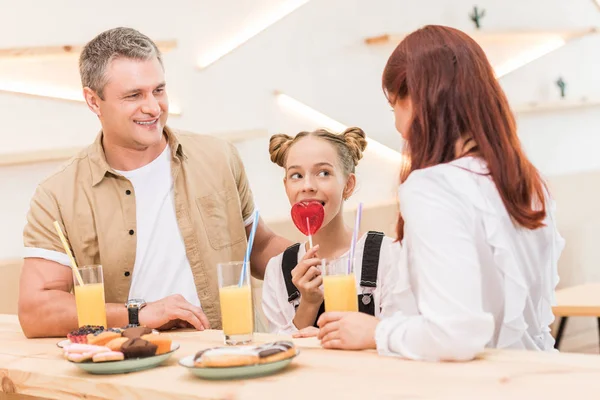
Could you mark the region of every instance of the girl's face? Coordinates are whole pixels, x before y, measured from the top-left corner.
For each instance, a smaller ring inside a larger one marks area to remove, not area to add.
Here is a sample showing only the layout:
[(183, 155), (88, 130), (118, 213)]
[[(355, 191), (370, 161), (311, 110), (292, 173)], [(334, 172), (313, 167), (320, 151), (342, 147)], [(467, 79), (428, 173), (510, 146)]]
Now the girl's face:
[(325, 216), (323, 227), (342, 211), (343, 200), (351, 195), (355, 185), (355, 174), (345, 176), (335, 147), (325, 139), (311, 136), (307, 136), (295, 143), (289, 150), (286, 161), (284, 184), (287, 196), (292, 205), (298, 202), (314, 200), (320, 202), (324, 206)]

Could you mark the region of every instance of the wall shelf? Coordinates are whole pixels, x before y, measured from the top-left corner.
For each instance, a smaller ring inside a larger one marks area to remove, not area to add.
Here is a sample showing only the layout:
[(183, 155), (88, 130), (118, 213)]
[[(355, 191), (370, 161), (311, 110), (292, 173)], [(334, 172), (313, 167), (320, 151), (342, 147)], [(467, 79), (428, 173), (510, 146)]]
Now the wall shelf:
[[(84, 147), (66, 147), (64, 148), (59, 148), (9, 153), (0, 154), (0, 167), (7, 167), (14, 166), (35, 164), (47, 162), (60, 162), (65, 161), (76, 155)], [(214, 133), (212, 135), (226, 140), (230, 142), (235, 143), (261, 137), (266, 137), (268, 134), (267, 130), (257, 129), (255, 130), (250, 130)]]
[[(598, 28), (594, 27), (572, 30), (518, 30), (504, 31), (494, 30), (487, 31), (485, 29), (465, 32), (483, 46), (489, 44), (507, 44), (529, 40), (533, 40), (560, 37), (566, 41), (597, 33), (599, 32)], [(391, 33), (385, 33), (381, 35), (365, 38), (365, 44), (372, 46), (396, 45), (408, 34), (404, 33), (397, 34)]]
[(513, 111), (518, 114), (523, 114), (541, 112), (546, 112), (567, 110), (580, 109), (600, 106), (600, 99), (592, 99), (582, 98), (573, 100), (565, 99), (552, 101), (530, 102), (516, 106)]
[[(504, 31), (492, 30), (488, 31), (484, 29), (467, 31), (465, 33), (471, 36), (484, 50), (494, 68), (497, 78), (501, 78), (550, 53), (557, 50), (573, 40), (600, 32), (596, 26), (582, 29), (566, 30), (522, 30)], [(386, 33), (381, 35), (364, 39), (365, 44), (370, 47), (390, 49), (398, 44), (407, 34), (401, 34)]]
[[(52, 46), (38, 46), (0, 49), (0, 58), (26, 58), (49, 57), (59, 57), (67, 55), (74, 55), (78, 56), (83, 48), (83, 45), (78, 45), (64, 44), (66, 45)], [(162, 41), (155, 41), (156, 45), (162, 53), (166, 53), (176, 48), (177, 44), (177, 40), (166, 40)]]

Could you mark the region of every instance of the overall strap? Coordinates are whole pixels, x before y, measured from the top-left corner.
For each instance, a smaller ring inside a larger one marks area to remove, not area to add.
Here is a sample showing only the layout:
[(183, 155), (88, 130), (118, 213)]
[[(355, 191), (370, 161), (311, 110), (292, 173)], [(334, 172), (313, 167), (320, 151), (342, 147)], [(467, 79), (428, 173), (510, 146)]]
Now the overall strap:
[(376, 287), (381, 246), (384, 236), (382, 232), (369, 231), (366, 238), (365, 242), (363, 255), (361, 277), (360, 286), (365, 287)]
[[(300, 247), (300, 243), (296, 243), (285, 250), (282, 259), (282, 271), (288, 295), (288, 302), (292, 302), (300, 297), (300, 293), (293, 283), (291, 273), (297, 264), (298, 262), (298, 255)], [(316, 324), (320, 315), (325, 312), (324, 302), (322, 302), (314, 322), (313, 326), (318, 327)], [(294, 308), (297, 309), (297, 303)]]
[(291, 302), (297, 299), (300, 295), (299, 291), (295, 286), (292, 281), (292, 271), (298, 263), (298, 256), (300, 245), (300, 243), (296, 243), (285, 250), (283, 254), (282, 263), (282, 272), (288, 295), (288, 301)]
[[(382, 232), (369, 231), (366, 238), (363, 253), (360, 287), (376, 288), (379, 262), (382, 244), (384, 236)], [(362, 293), (358, 295), (359, 299), (358, 300), (359, 311), (371, 315), (375, 315), (375, 306), (372, 292), (367, 293)]]

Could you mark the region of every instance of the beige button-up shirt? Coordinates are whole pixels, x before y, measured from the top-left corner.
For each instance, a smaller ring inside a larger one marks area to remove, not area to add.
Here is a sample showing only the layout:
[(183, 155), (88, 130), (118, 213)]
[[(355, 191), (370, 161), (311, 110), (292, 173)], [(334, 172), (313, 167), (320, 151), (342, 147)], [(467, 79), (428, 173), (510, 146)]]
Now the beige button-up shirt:
[[(79, 266), (98, 264), (103, 266), (106, 301), (110, 303), (125, 303), (128, 298), (136, 254), (136, 202), (133, 187), (127, 179), (113, 170), (107, 163), (102, 146), (101, 132), (95, 142), (72, 159), (39, 185), (32, 199), (24, 232), (25, 257), (43, 257), (47, 254), (54, 254), (64, 260), (64, 249), (53, 225), (54, 220), (59, 221)], [(217, 263), (243, 260), (247, 242), (244, 221), (251, 218), (254, 207), (253, 198), (241, 159), (233, 145), (216, 137), (180, 132), (165, 128), (171, 152), (171, 166), (174, 184), (174, 200), (177, 223), (180, 229), (202, 307), (213, 328), (220, 328), (221, 324), (216, 267)]]

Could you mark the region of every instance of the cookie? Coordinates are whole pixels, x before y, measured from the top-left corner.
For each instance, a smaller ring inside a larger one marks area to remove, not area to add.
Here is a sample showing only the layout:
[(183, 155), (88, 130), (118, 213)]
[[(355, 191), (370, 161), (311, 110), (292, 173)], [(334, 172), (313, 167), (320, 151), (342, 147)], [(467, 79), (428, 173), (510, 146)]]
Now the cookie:
[(289, 341), (278, 341), (276, 342), (268, 343), (261, 345), (256, 348), (259, 358), (259, 363), (261, 364), (274, 362), (290, 358), (296, 355), (296, 349), (293, 343)]
[(83, 354), (79, 353), (65, 353), (65, 358), (70, 361), (78, 363), (86, 361), (91, 360), (93, 356), (91, 353), (87, 353)]
[(121, 337), (120, 333), (109, 331), (101, 331), (103, 332), (98, 332), (94, 334), (89, 334), (87, 338), (87, 343), (92, 345), (96, 345), (103, 346), (114, 339)]
[(130, 339), (123, 337), (119, 337), (114, 339), (113, 339), (104, 346), (108, 347), (111, 351), (121, 351), (121, 348), (124, 343), (130, 340)]
[(75, 362), (82, 362), (87, 361), (92, 359), (95, 354), (110, 352), (111, 351), (107, 347), (78, 343), (74, 343), (64, 348), (64, 357), (68, 360)]
[(171, 347), (172, 341), (170, 337), (166, 335), (160, 334), (146, 334), (140, 338), (148, 341), (153, 344), (157, 345), (156, 355), (167, 353), (171, 351)]
[(64, 348), (65, 353), (77, 353), (81, 354), (88, 353), (95, 354), (101, 352), (109, 351), (111, 350), (104, 346), (98, 346), (94, 345), (77, 343), (73, 343)]
[(130, 339), (121, 346), (121, 350), (124, 354), (126, 359), (137, 358), (143, 358), (152, 356), (156, 355), (157, 345), (154, 344), (140, 338), (134, 338)]
[(125, 329), (122, 333), (122, 336), (128, 338), (132, 339), (139, 338), (144, 335), (152, 333), (152, 329), (145, 327), (132, 327), (134, 328), (129, 328)]
[(257, 353), (253, 347), (219, 347), (217, 348), (212, 348), (200, 351), (194, 356), (194, 365), (197, 367), (230, 367), (254, 365), (259, 363), (259, 358)]
[(110, 351), (108, 352), (98, 353), (94, 355), (92, 359), (94, 363), (95, 362), (96, 362), (119, 361), (124, 360), (124, 355), (122, 352)]

